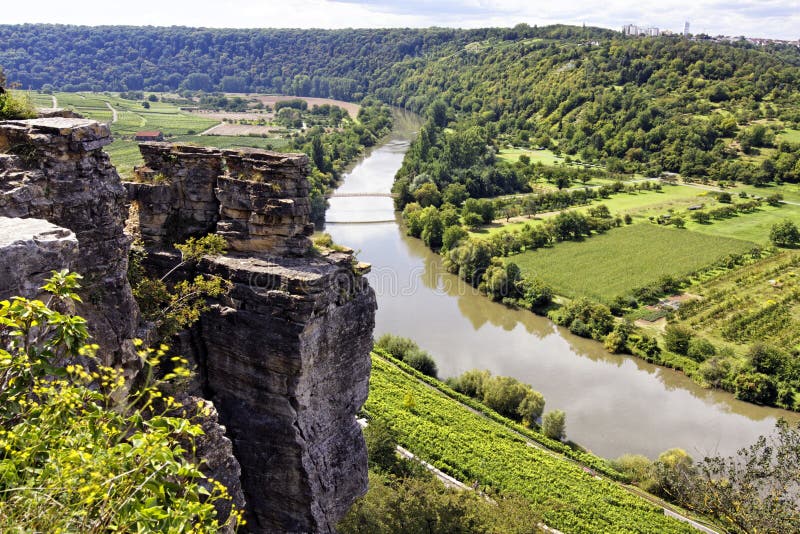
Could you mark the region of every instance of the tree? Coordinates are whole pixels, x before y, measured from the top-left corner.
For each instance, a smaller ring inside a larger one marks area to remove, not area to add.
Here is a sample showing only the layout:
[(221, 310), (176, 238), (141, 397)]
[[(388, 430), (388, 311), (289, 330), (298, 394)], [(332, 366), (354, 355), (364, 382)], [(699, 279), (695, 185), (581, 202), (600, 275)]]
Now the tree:
[(413, 197), (419, 205), (423, 207), (434, 206), (438, 207), (442, 203), (441, 195), (435, 184), (431, 182), (427, 182), (418, 187), (413, 193)]
[(439, 248), (442, 244), (444, 230), (444, 226), (438, 210), (432, 206), (423, 209), (421, 216), (423, 228), (420, 236), (424, 243), (431, 248)]
[(437, 98), (431, 105), (429, 109), (429, 117), (435, 126), (443, 129), (447, 124), (447, 104), (442, 100)]
[(562, 440), (565, 436), (565, 413), (560, 410), (554, 410), (544, 414), (542, 426), (542, 430), (547, 437), (557, 440)]
[(771, 405), (775, 403), (778, 393), (777, 385), (772, 377), (762, 373), (752, 372), (742, 372), (736, 376), (734, 382), (735, 392), (735, 396), (739, 399), (749, 402), (766, 405)]
[(443, 202), (449, 203), (459, 207), (469, 196), (466, 187), (460, 183), (452, 183), (445, 188), (442, 196)]
[(693, 333), (690, 329), (680, 325), (672, 324), (668, 324), (665, 330), (664, 337), (664, 341), (666, 349), (677, 354), (686, 355), (688, 351), (690, 341), (693, 337)]
[(545, 405), (545, 399), (542, 394), (532, 389), (529, 389), (517, 407), (517, 414), (522, 418), (523, 422), (530, 426), (541, 416)]
[(687, 351), (687, 355), (694, 360), (698, 362), (702, 362), (716, 355), (716, 348), (712, 343), (705, 339), (700, 337), (692, 337), (689, 342)]
[(489, 370), (471, 370), (466, 372), (454, 379), (448, 379), (447, 383), (455, 390), (468, 396), (477, 399), (483, 399), (484, 393), (484, 386), (491, 377)]
[(445, 267), (451, 272), (456, 273), (463, 279), (469, 282), (474, 286), (478, 286), (484, 273), (491, 263), (492, 257), (492, 251), (490, 246), (485, 240), (479, 239), (469, 239), (456, 247), (448, 251), (444, 260)]
[(363, 433), (367, 448), (369, 469), (390, 473), (396, 470), (399, 460), (396, 449), (397, 439), (397, 435), (389, 424), (383, 419), (377, 418), (370, 421)]
[(372, 471), (369, 477), (369, 488), (367, 494), (355, 502), (336, 529), (344, 534), (372, 534), (421, 533), (435, 534), (472, 533), (533, 534), (540, 531), (541, 505), (534, 510), (525, 499), (513, 496), (494, 496), (490, 500), (480, 493), (449, 488), (433, 477), (420, 475), (400, 478)]
[(320, 135), (317, 135), (312, 138), (311, 149), (311, 158), (315, 166), (322, 172), (329, 172), (328, 166), (325, 159), (325, 152)]
[(800, 518), (800, 502), (797, 498), (800, 482), (800, 426), (792, 427), (784, 420), (779, 420), (772, 435), (759, 437), (753, 445), (738, 451), (736, 456), (728, 457), (714, 456), (705, 458), (692, 469), (671, 477), (670, 481), (681, 504), (702, 514), (706, 514), (717, 518), (726, 529), (735, 532), (795, 532)]
[(487, 406), (501, 414), (512, 419), (518, 417), (519, 413), (518, 409), (526, 395), (528, 390), (525, 385), (512, 377), (500, 376), (495, 376), (488, 380), (483, 385), (483, 401)]
[(449, 226), (444, 232), (442, 238), (442, 249), (447, 250), (455, 246), (469, 235), (467, 231), (460, 226)]
[[(3, 490), (0, 494), (0, 531), (106, 532), (110, 531), (217, 532), (222, 526), (213, 505), (231, 501), (224, 487), (205, 477), (191, 452), (194, 438), (204, 433), (200, 425), (185, 418), (201, 414), (206, 408), (184, 406), (163, 392), (167, 383), (190, 376), (185, 359), (173, 358), (174, 367), (158, 382), (146, 381), (131, 397), (126, 392), (126, 384), (121, 370), (103, 366), (96, 355), (97, 345), (89, 345), (86, 320), (57, 310), (70, 308), (78, 298), (79, 276), (62, 271), (54, 274), (42, 289), (53, 294), (48, 303), (18, 297), (0, 302), (0, 446), (0, 468)], [(151, 366), (157, 366), (165, 357), (166, 349), (142, 350), (138, 353)], [(235, 528), (241, 514), (233, 508), (230, 527)]]
[(653, 476), (653, 462), (643, 455), (625, 454), (616, 459), (611, 461), (611, 465), (615, 470), (619, 472), (631, 483), (643, 488), (649, 492), (652, 488), (654, 483)]
[(794, 222), (788, 219), (785, 219), (772, 226), (770, 233), (770, 239), (775, 246), (786, 247), (793, 247), (800, 244), (800, 231)]
[(547, 306), (552, 302), (553, 296), (553, 290), (540, 279), (533, 276), (524, 276), (521, 284), (522, 300), (527, 307), (532, 310), (538, 310)]

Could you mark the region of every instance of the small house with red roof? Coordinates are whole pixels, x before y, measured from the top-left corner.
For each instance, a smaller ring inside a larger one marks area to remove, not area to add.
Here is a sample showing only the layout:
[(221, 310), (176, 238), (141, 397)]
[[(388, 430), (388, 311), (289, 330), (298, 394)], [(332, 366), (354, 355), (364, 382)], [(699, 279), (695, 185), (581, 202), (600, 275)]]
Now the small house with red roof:
[(159, 131), (140, 131), (135, 134), (134, 140), (139, 141), (163, 141), (164, 137), (163, 133)]

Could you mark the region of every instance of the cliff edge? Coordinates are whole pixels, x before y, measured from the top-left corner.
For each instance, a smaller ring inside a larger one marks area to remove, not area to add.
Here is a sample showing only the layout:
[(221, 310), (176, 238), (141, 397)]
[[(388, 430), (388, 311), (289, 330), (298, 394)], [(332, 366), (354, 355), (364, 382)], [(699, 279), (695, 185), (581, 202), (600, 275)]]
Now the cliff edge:
[(205, 421), (206, 437), (198, 449), (206, 460), (205, 471), (229, 487), (239, 504), (246, 500), (247, 530), (254, 532), (333, 532), (336, 523), (367, 487), (366, 447), (354, 416), (367, 397), (376, 298), (351, 254), (311, 248), (307, 156), (252, 150), (223, 150), (156, 143), (141, 146), (146, 165), (137, 170), (137, 181), (123, 184), (102, 147), (111, 142), (108, 126), (80, 118), (53, 117), (0, 123), (0, 299), (16, 294), (36, 297), (41, 280), (53, 269), (68, 268), (84, 275), (84, 302), (77, 311), (88, 319), (91, 332), (109, 363), (123, 368), (132, 381), (142, 365), (131, 343), (139, 328), (139, 313), (126, 277), (131, 232), (141, 237), (150, 254), (149, 271), (161, 274), (176, 256), (172, 245), (189, 237), (214, 232), (226, 237), (230, 254), (207, 258), (178, 276), (217, 275), (231, 281), (229, 292), (212, 302), (197, 324), (174, 340), (177, 349), (195, 363), (197, 374), (193, 389), (184, 393), (213, 403), (219, 418)]

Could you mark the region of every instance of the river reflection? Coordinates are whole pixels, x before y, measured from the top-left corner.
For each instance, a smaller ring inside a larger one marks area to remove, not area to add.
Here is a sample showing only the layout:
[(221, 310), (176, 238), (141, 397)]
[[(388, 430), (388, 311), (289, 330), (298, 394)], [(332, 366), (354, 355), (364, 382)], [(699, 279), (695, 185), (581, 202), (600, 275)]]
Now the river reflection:
[[(644, 454), (652, 458), (667, 448), (682, 447), (695, 457), (716, 451), (729, 455), (771, 430), (777, 416), (800, 421), (798, 414), (742, 403), (726, 393), (701, 388), (680, 373), (654, 366), (636, 358), (608, 354), (600, 343), (575, 336), (546, 319), (523, 310), (515, 310), (491, 301), (455, 276), (445, 272), (440, 257), (427, 249), (421, 241), (404, 236), (396, 221), (373, 224), (328, 224), (326, 229), (336, 241), (359, 251), (359, 258), (374, 265), (368, 277), (379, 298), (375, 334), (392, 333), (411, 337), (435, 357), (442, 379), (473, 368), (489, 369), (492, 373), (513, 376), (533, 386), (545, 396), (548, 409), (558, 408), (567, 411), (567, 436), (607, 458), (627, 452)], [(376, 149), (351, 171), (339, 192), (387, 192), (408, 146), (409, 132), (398, 131), (389, 143)], [(368, 197), (332, 198), (328, 216), (330, 221), (396, 220), (389, 199)]]

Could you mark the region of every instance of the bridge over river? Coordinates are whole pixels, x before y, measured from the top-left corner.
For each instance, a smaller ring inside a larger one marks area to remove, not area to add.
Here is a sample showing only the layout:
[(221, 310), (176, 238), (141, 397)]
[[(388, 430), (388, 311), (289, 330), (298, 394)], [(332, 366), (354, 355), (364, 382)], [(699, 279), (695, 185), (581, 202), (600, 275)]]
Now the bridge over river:
[(365, 192), (343, 193), (333, 192), (329, 198), (339, 198), (362, 197), (376, 197), (393, 198), (397, 198), (399, 195), (392, 193)]

